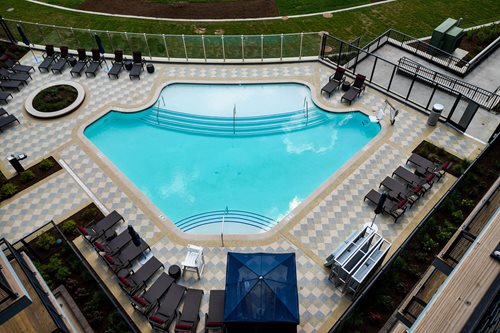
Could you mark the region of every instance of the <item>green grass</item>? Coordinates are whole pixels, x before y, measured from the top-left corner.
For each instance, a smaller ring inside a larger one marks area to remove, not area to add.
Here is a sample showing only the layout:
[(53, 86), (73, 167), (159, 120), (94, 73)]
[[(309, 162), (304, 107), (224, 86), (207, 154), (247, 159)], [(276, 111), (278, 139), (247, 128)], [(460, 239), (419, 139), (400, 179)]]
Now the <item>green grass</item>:
[[(423, 37), (431, 34), (433, 29), (448, 17), (458, 18), (463, 17), (462, 27), (472, 26), (493, 21), (500, 19), (500, 2), (496, 0), (402, 0), (377, 6), (338, 13), (334, 14), (332, 18), (326, 18), (319, 16), (280, 20), (232, 22), (196, 23), (120, 18), (70, 12), (33, 4), (25, 1), (11, 0), (1, 0), (0, 5), (0, 12), (6, 18), (71, 27), (90, 28), (99, 30), (139, 32), (162, 34), (181, 34), (194, 35), (197, 28), (206, 28), (206, 34), (213, 34), (217, 29), (222, 29), (226, 35), (254, 35), (280, 33), (292, 33), (318, 31), (327, 31), (333, 35), (346, 40), (351, 40), (359, 36), (364, 36), (363, 43), (391, 27), (416, 37)], [(33, 34), (47, 34), (51, 32), (38, 29), (35, 31), (29, 31), (29, 38), (34, 39)], [(79, 40), (90, 38), (88, 33), (78, 38)], [(14, 24), (10, 23), (15, 35), (17, 35)], [(16, 10), (8, 12), (5, 10), (12, 7)], [(138, 46), (142, 46), (141, 42), (137, 40)]]
[(82, 4), (87, 0), (41, 0), (39, 1), (44, 2), (50, 4), (62, 6), (69, 8), (79, 8), (81, 4)]
[(356, 6), (366, 4), (367, 4), (371, 1), (365, 0), (276, 0), (280, 15), (295, 15), (307, 13), (312, 13), (321, 12), (338, 9)]

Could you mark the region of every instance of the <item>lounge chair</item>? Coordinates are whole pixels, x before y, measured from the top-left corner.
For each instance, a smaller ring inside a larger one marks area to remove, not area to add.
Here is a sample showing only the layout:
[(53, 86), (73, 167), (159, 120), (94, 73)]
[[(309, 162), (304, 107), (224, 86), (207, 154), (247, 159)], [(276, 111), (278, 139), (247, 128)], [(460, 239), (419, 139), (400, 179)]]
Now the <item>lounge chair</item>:
[(6, 115), (8, 115), (8, 113), (4, 108), (0, 108), (0, 117)]
[(87, 228), (82, 227), (77, 225), (77, 230), (83, 235), (85, 239), (92, 243), (96, 240), (104, 235), (107, 231), (113, 227), (119, 222), (124, 220), (122, 216), (115, 210), (109, 214), (101, 220), (92, 226)]
[(410, 185), (406, 186), (393, 178), (387, 177), (380, 183), (379, 187), (384, 186), (388, 191), (388, 196), (393, 200), (407, 199), (410, 203), (410, 207), (425, 193), (426, 189), (423, 184), (416, 186)]
[(8, 92), (6, 92), (0, 91), (0, 101), (4, 102), (6, 105), (8, 102), (8, 97), (13, 98), (12, 94)]
[(422, 156), (416, 153), (412, 153), (412, 154), (408, 159), (406, 163), (407, 164), (410, 162), (417, 167), (416, 171), (420, 174), (427, 176), (432, 173), (436, 175), (439, 181), (443, 175), (444, 176), (447, 170), (451, 167), (451, 163), (448, 161), (442, 164), (437, 163), (433, 162)]
[(175, 332), (188, 332), (195, 333), (200, 319), (199, 313), (200, 309), (201, 302), (203, 295), (203, 291), (198, 289), (188, 289), (184, 301), (183, 310), (178, 312), (178, 318), (177, 322), (175, 326)]
[(431, 188), (434, 182), (435, 174), (431, 174), (425, 178), (421, 177), (402, 166), (400, 166), (393, 172), (392, 177), (395, 175), (403, 180), (412, 186), (417, 187), (415, 186), (424, 185), (425, 191)]
[(25, 73), (19, 72), (21, 73), (12, 72), (4, 68), (0, 68), (0, 79), (5, 80), (19, 81), (23, 83), (23, 84), (27, 84), (27, 80), (32, 78), (30, 74), (29, 73)]
[(118, 275), (119, 283), (122, 288), (130, 295), (134, 295), (135, 294), (145, 287), (147, 282), (160, 268), (164, 268), (164, 266), (157, 258), (153, 256), (143, 265), (136, 271), (131, 271), (127, 276)]
[(99, 252), (104, 252), (110, 255), (114, 255), (127, 245), (132, 239), (127, 229), (120, 233), (120, 234), (108, 241), (100, 242), (96, 240), (93, 244), (94, 248)]
[(20, 91), (21, 87), (23, 86), (23, 82), (21, 81), (6, 80), (4, 81), (0, 81), (0, 88), (3, 92), (4, 91), (7, 89), (16, 89), (14, 90)]
[(225, 290), (211, 290), (210, 293), (209, 307), (208, 312), (205, 316), (205, 333), (215, 332), (214, 331), (222, 333), (224, 329), (223, 321), (224, 319), (224, 304)]
[(35, 70), (32, 66), (24, 65), (21, 64), (17, 61), (15, 61), (9, 58), (3, 60), (3, 62), (8, 68), (8, 69), (13, 71), (17, 73), (28, 73), (33, 70), (34, 72)]
[(61, 74), (65, 67), (68, 62), (67, 57), (68, 59), (69, 54), (68, 47), (66, 46), (61, 46), (60, 49), (60, 56), (58, 60), (53, 64), (52, 69), (52, 73), (57, 73)]
[(89, 63), (88, 67), (85, 72), (86, 76), (89, 77), (89, 75), (95, 77), (96, 75), (97, 70), (101, 67), (102, 67), (102, 63), (104, 59), (101, 55), (100, 56), (99, 49), (92, 49), (92, 58), (90, 63)]
[[(392, 216), (395, 220), (395, 224), (402, 215), (403, 215), (407, 208), (408, 199), (405, 198), (398, 201), (396, 201), (391, 198), (388, 199), (390, 200), (386, 200), (383, 207), (383, 213), (385, 213)], [(365, 201), (367, 199), (371, 202), (377, 205), (379, 201), (382, 194), (379, 192), (372, 189), (365, 197)]]
[(150, 250), (149, 245), (142, 239), (140, 246), (136, 246), (134, 243), (130, 243), (119, 252), (112, 256), (106, 253), (103, 257), (105, 261), (111, 269), (112, 271), (116, 273), (121, 270), (131, 266), (132, 262), (139, 258), (146, 250)]
[(345, 100), (350, 104), (351, 104), (353, 100), (365, 90), (365, 86), (364, 82), (366, 78), (364, 75), (358, 74), (355, 79), (354, 83), (353, 84), (347, 92), (342, 96), (341, 101)]
[(143, 70), (143, 62), (142, 55), (140, 51), (134, 51), (133, 54), (133, 65), (131, 70), (129, 74), (129, 76), (131, 80), (135, 77), (139, 79), (140, 79), (140, 75)]
[(115, 50), (115, 59), (112, 63), (112, 66), (108, 73), (108, 78), (114, 77), (119, 78), (119, 74), (123, 67), (123, 51), (121, 50)]
[(163, 272), (145, 292), (140, 295), (132, 295), (132, 304), (134, 308), (142, 313), (147, 316), (169, 289), (173, 285), (178, 286), (174, 283), (174, 279), (167, 274), (168, 273)]
[(149, 315), (148, 319), (152, 327), (157, 330), (164, 331), (169, 331), (171, 324), (175, 318), (177, 313), (177, 309), (184, 295), (186, 288), (175, 283), (171, 285), (168, 291), (163, 298), (159, 300), (159, 306), (153, 315)]
[(77, 48), (78, 56), (78, 60), (76, 64), (73, 67), (70, 72), (71, 76), (74, 77), (74, 74), (80, 77), (82, 72), (85, 68), (87, 66), (88, 60), (85, 49), (81, 48)]
[(329, 77), (329, 82), (321, 89), (321, 93), (323, 92), (327, 93), (329, 97), (330, 97), (333, 92), (345, 81), (344, 72), (345, 74), (345, 69), (341, 67), (337, 67), (336, 72)]
[(0, 132), (4, 132), (3, 131), (4, 128), (9, 126), (15, 122), (19, 123), (19, 120), (13, 115), (6, 115), (8, 116), (4, 116), (0, 117)]
[(54, 47), (55, 46), (48, 44), (50, 45), (46, 45), (46, 50), (42, 56), (44, 59), (38, 67), (40, 72), (44, 71), (48, 72), (51, 64), (53, 63), (53, 61), (57, 60), (59, 54), (55, 52)]

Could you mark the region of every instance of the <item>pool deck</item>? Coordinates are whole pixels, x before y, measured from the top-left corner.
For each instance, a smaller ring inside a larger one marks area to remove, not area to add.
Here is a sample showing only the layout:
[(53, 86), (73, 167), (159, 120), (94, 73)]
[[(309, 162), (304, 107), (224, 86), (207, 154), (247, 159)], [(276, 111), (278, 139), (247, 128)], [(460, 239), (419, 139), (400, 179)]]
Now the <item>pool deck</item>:
[[(201, 312), (207, 312), (209, 289), (224, 289), (227, 252), (296, 252), (301, 324), (299, 332), (326, 332), (352, 301), (328, 282), (328, 271), (323, 266), (324, 260), (353, 230), (357, 230), (373, 218), (373, 206), (363, 202), (363, 197), (370, 189), (374, 188), (399, 165), (404, 164), (413, 149), (423, 140), (427, 140), (463, 158), (472, 159), (480, 153), (483, 144), (440, 123), (435, 127), (426, 126), (426, 116), (393, 100), (400, 109), (395, 125), (391, 127), (387, 115), (382, 122), (382, 132), (330, 178), (271, 232), (254, 236), (225, 236), (225, 248), (218, 237), (192, 236), (184, 237), (141, 192), (83, 137), (82, 132), (85, 126), (111, 109), (138, 110), (154, 102), (162, 87), (169, 82), (301, 82), (312, 88), (313, 97), (320, 106), (332, 111), (359, 110), (373, 115), (387, 97), (370, 88), (350, 106), (340, 104), (341, 92), (337, 91), (330, 99), (319, 94), (332, 70), (316, 61), (306, 63), (254, 65), (199, 65), (155, 64), (155, 74), (142, 73), (141, 80), (130, 81), (127, 71), (122, 72), (118, 80), (110, 80), (104, 71), (100, 71), (96, 78), (71, 78), (68, 68), (62, 75), (35, 72), (32, 79), (4, 108), (19, 118), (20, 122), (1, 133), (0, 170), (10, 178), (14, 171), (4, 158), (15, 152), (27, 153), (28, 159), (21, 162), (26, 168), (47, 156), (53, 156), (64, 165), (63, 169), (35, 185), (0, 204), (0, 230), (3, 237), (14, 242), (50, 220), (60, 222), (91, 202), (95, 202), (105, 211), (118, 210), (127, 221), (118, 228), (124, 230), (129, 222), (151, 247), (154, 254), (167, 267), (172, 264), (178, 264), (184, 259), (187, 243), (204, 246), (206, 266), (200, 281), (189, 273), (178, 282), (188, 287), (200, 288), (205, 291)], [(24, 101), (31, 92), (46, 83), (62, 79), (75, 81), (83, 85), (87, 95), (79, 110), (67, 116), (52, 120), (39, 120), (31, 117), (24, 111)], [(411, 209), (395, 224), (389, 216), (378, 216), (376, 223), (382, 236), (393, 243), (391, 252), (395, 250), (456, 179), (449, 175), (438, 183)], [(79, 237), (75, 243), (100, 276), (143, 332), (152, 331), (147, 321), (133, 309), (114, 277), (94, 251)], [(21, 63), (33, 63), (33, 57), (28, 53)], [(204, 328), (203, 314), (197, 331)]]

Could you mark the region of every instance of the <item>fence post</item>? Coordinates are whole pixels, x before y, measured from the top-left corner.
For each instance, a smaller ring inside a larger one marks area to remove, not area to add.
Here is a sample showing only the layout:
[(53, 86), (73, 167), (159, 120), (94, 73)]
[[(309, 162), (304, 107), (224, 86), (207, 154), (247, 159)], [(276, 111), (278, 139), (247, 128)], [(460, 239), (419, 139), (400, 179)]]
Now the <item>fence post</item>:
[(302, 54), (303, 42), (303, 38), (304, 34), (302, 31), (300, 35), (300, 40), (299, 55), (299, 60), (301, 60)]
[(225, 52), (224, 39), (224, 35), (221, 35), (222, 49), (223, 55), (223, 59), (224, 63), (226, 61)]
[(70, 28), (70, 32), (71, 31), (73, 37), (77, 43), (78, 45), (79, 43), (78, 37), (77, 39), (76, 36), (74, 32), (74, 30), (71, 26)]
[(397, 66), (395, 65), (394, 65), (390, 80), (390, 81), (388, 85), (387, 90), (390, 91), (390, 87), (392, 83), (393, 79)]
[(124, 34), (128, 45), (131, 53), (132, 51), (133, 53), (132, 48), (130, 42), (128, 38), (128, 35), (126, 31)]
[(62, 45), (60, 44), (65, 44), (63, 42), (60, 34), (59, 31), (55, 25), (52, 25), (53, 29), (57, 31), (56, 32), (58, 36), (59, 40), (59, 44)]
[(162, 34), (164, 44), (167, 57), (170, 62), (170, 58), (168, 50), (166, 41), (165, 36), (165, 34)]
[(375, 58), (372, 70), (369, 81), (372, 82), (374, 73), (375, 71), (376, 66), (378, 59), (378, 57), (375, 57)]
[(5, 21), (1, 15), (0, 16), (0, 24), (5, 32), (7, 36), (11, 43), (15, 44), (17, 43), (13, 35)]
[(49, 44), (47, 43), (46, 43), (45, 36), (46, 35), (42, 32), (44, 31), (42, 30), (40, 25), (38, 24), (40, 23), (36, 23), (37, 28), (38, 26), (39, 33), (42, 37), (42, 41), (44, 44)]
[(243, 63), (245, 61), (244, 48), (244, 37), (245, 36), (241, 35), (241, 39), (242, 55), (242, 59)]
[(107, 36), (112, 50), (114, 52), (115, 50), (113, 45), (112, 40), (110, 36), (109, 31), (106, 31)]
[(201, 36), (202, 40), (202, 43), (204, 56), (205, 62), (207, 61), (206, 50), (205, 46), (204, 35)]
[(263, 34), (261, 34), (261, 62), (263, 62), (263, 52), (264, 38)]
[(183, 33), (182, 36), (183, 46), (184, 48), (186, 61), (189, 61), (187, 51), (185, 40), (185, 37)]
[(431, 102), (435, 93), (435, 92), (437, 89), (437, 84), (434, 84), (434, 88), (431, 94), (427, 104), (426, 106), (426, 110), (428, 110)]
[(282, 61), (283, 55), (283, 43), (284, 37), (282, 33), (280, 39), (281, 39), (280, 48), (280, 61)]

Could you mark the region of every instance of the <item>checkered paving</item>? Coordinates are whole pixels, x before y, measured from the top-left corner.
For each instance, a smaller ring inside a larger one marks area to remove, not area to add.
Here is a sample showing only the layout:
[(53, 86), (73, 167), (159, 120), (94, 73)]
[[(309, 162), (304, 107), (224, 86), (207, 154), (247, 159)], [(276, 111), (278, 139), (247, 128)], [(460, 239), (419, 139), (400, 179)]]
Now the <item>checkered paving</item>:
[(90, 201), (89, 197), (85, 193), (74, 181), (67, 173), (62, 172), (58, 174), (45, 183), (31, 190), (18, 193), (10, 202), (0, 207), (0, 234), (12, 243), (22, 238), (41, 226), (52, 220), (59, 220), (64, 217), (70, 212)]
[[(13, 152), (25, 152), (30, 156), (27, 165), (55, 152), (63, 159), (84, 184), (108, 210), (118, 210), (151, 246), (153, 252), (166, 266), (183, 261), (186, 252), (185, 245), (179, 244), (159, 227), (164, 222), (160, 219), (153, 221), (140, 209), (135, 197), (127, 195), (126, 185), (108, 169), (100, 167), (99, 157), (87, 155), (72, 134), (83, 121), (96, 114), (104, 104), (123, 106), (145, 104), (154, 83), (165, 79), (231, 81), (283, 78), (299, 79), (319, 88), (325, 84), (331, 70), (319, 64), (305, 63), (301, 64), (226, 66), (185, 65), (156, 65), (156, 74), (143, 73), (140, 81), (130, 81), (125, 71), (118, 80), (110, 80), (104, 71), (100, 71), (95, 79), (83, 77), (72, 79), (68, 69), (61, 75), (34, 73), (32, 82), (19, 93), (14, 93), (14, 99), (4, 107), (20, 119), (21, 124), (7, 129), (2, 135), (1, 155), (5, 156)], [(473, 154), (480, 144), (464, 137), (443, 125), (429, 130), (425, 124), (425, 117), (403, 107), (384, 144), (376, 144), (371, 155), (359, 157), (359, 166), (343, 175), (324, 195), (322, 200), (290, 228), (284, 228), (276, 241), (266, 246), (238, 247), (205, 247), (206, 266), (201, 281), (189, 272), (181, 282), (187, 286), (205, 290), (201, 312), (207, 311), (209, 290), (224, 288), (227, 251), (250, 252), (296, 252), (301, 321), (299, 332), (316, 332), (336, 310), (343, 297), (327, 280), (328, 272), (317, 262), (331, 253), (353, 230), (357, 230), (373, 218), (373, 207), (362, 199), (371, 188), (377, 188), (380, 182), (408, 157), (408, 150), (424, 139), (459, 152), (460, 156)], [(0, 205), (0, 230), (6, 238), (13, 242), (49, 220), (68, 214), (90, 199), (65, 170), (44, 184), (27, 190), (11, 201)], [(26, 97), (38, 86), (60, 79), (71, 80), (81, 83), (85, 88), (87, 95), (83, 106), (75, 113), (55, 120), (39, 121), (25, 114), (23, 104)], [(380, 234), (390, 241), (395, 240), (412, 219), (424, 208), (418, 202), (396, 225), (390, 217), (378, 216), (376, 222)], [(385, 98), (369, 89), (350, 107), (375, 112), (384, 105)], [(340, 102), (340, 93), (336, 92), (331, 98), (320, 96), (321, 102), (332, 108), (346, 109)], [(27, 57), (22, 63), (34, 62), (32, 57)], [(431, 190), (430, 197), (441, 185), (437, 185)], [(198, 331), (203, 329), (203, 321), (199, 326)], [(5, 160), (0, 162), (8, 169)], [(119, 230), (126, 228), (124, 223)], [(388, 126), (387, 120), (382, 126)]]

